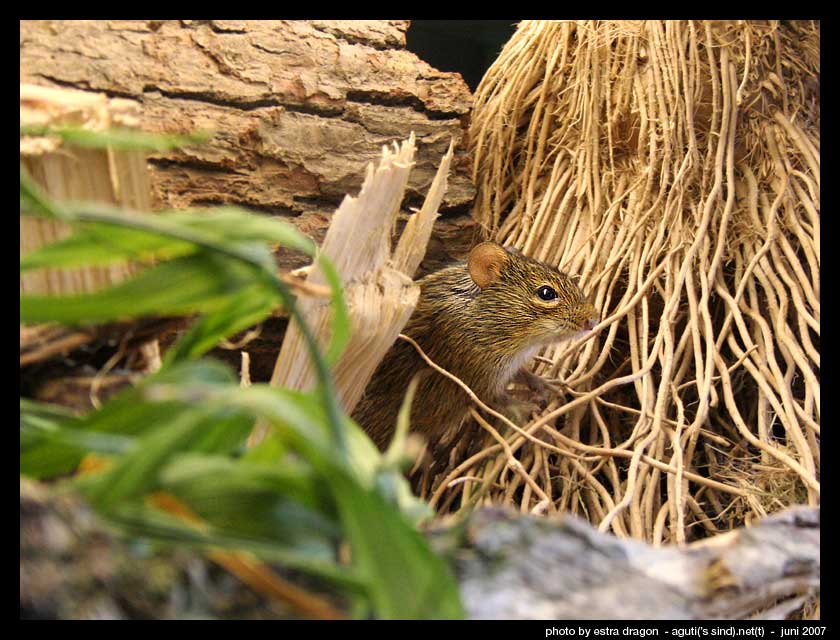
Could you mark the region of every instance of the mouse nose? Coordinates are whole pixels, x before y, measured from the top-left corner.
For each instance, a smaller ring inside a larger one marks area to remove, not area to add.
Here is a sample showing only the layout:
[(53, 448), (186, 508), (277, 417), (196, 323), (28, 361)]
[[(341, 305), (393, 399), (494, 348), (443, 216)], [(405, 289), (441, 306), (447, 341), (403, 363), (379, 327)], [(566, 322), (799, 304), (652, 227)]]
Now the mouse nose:
[(582, 325), (582, 329), (586, 331), (591, 331), (598, 323), (600, 319), (596, 316), (592, 316), (584, 321)]

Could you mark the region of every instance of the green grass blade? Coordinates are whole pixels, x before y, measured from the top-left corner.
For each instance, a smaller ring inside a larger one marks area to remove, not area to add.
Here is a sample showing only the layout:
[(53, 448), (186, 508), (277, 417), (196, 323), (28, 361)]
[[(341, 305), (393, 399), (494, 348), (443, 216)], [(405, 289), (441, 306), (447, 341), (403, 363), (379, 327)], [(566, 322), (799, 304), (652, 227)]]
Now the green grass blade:
[(114, 128), (104, 131), (97, 131), (77, 126), (67, 125), (21, 125), (20, 136), (55, 136), (61, 138), (62, 142), (74, 146), (85, 148), (110, 148), (116, 150), (139, 150), (163, 152), (192, 144), (204, 143), (213, 136), (210, 132), (200, 131), (184, 135), (170, 134), (153, 134), (132, 129)]
[(203, 531), (197, 529), (168, 514), (141, 504), (133, 503), (119, 505), (105, 514), (106, 519), (128, 534), (179, 544), (183, 544), (205, 548), (225, 549), (251, 553), (266, 562), (275, 562), (284, 566), (301, 570), (331, 581), (340, 586), (355, 592), (363, 591), (364, 585), (354, 572), (325, 559), (319, 555), (297, 551), (281, 544), (259, 541), (218, 531), (213, 528)]
[[(20, 463), (22, 472), (37, 478), (50, 478), (75, 471), (84, 456), (91, 451), (82, 441), (64, 433), (74, 430), (123, 436), (138, 436), (166, 422), (171, 418), (192, 405), (192, 399), (188, 397), (166, 401), (147, 400), (148, 390), (157, 385), (200, 384), (207, 385), (227, 384), (234, 386), (235, 378), (228, 368), (220, 363), (206, 360), (173, 366), (146, 378), (135, 387), (128, 388), (115, 395), (101, 409), (83, 417), (77, 417), (52, 406), (21, 400), (21, 446)], [(237, 423), (236, 428), (231, 428), (227, 420), (219, 419), (199, 443), (207, 451), (221, 452), (234, 450), (244, 441), (250, 428), (248, 421)], [(46, 429), (61, 433), (61, 437), (45, 438), (42, 431)]]
[(256, 464), (220, 456), (208, 456), (189, 453), (176, 458), (160, 473), (161, 488), (178, 498), (218, 531), (266, 542), (281, 543), (330, 558), (342, 534), (333, 504), (309, 466), (286, 459), (276, 465)]
[[(118, 458), (111, 467), (96, 477), (96, 482), (86, 483), (86, 495), (99, 509), (107, 510), (122, 501), (139, 497), (159, 487), (159, 471), (179, 452), (198, 449), (197, 445), (206, 435), (209, 430), (218, 426), (218, 418), (214, 414), (209, 415), (197, 407), (185, 408), (149, 433), (139, 437), (132, 450)], [(237, 421), (228, 419), (227, 426), (234, 431), (239, 425)]]
[(45, 195), (32, 178), (27, 173), (22, 163), (20, 165), (20, 211), (21, 215), (37, 215), (51, 219), (67, 219), (67, 216), (62, 205), (53, 201)]
[(319, 255), (317, 259), (318, 266), (322, 271), (332, 290), (331, 307), (333, 314), (330, 343), (327, 349), (326, 360), (331, 364), (336, 364), (350, 337), (351, 328), (349, 315), (343, 295), (341, 280), (331, 261), (323, 255)]
[(354, 566), (369, 587), (369, 595), (376, 617), (384, 619), (459, 619), (464, 617), (456, 580), (443, 559), (435, 555), (422, 535), (410, 524), (375, 491), (363, 489), (349, 477), (334, 469), (326, 473), (339, 506), (343, 526), (351, 544)]
[(49, 267), (58, 268), (97, 265), (103, 265), (132, 260), (140, 262), (150, 261), (156, 259), (165, 260), (197, 252), (197, 247), (193, 244), (144, 230), (140, 230), (103, 224), (79, 225), (75, 234), (65, 239), (42, 247), (33, 251), (20, 259), (20, 271)]
[(207, 314), (194, 324), (178, 343), (167, 351), (164, 361), (164, 366), (169, 366), (173, 363), (199, 357), (217, 345), (220, 341), (257, 324), (265, 319), (279, 303), (272, 290), (263, 294), (249, 290), (234, 296), (221, 308), (211, 314)]
[(273, 295), (263, 284), (252, 266), (215, 254), (203, 251), (197, 254), (176, 259), (142, 271), (135, 276), (113, 287), (92, 293), (63, 296), (21, 295), (20, 300), (20, 319), (25, 323), (58, 322), (68, 324), (96, 323), (148, 316), (185, 315), (202, 312), (211, 313), (226, 306), (232, 296), (242, 296), (247, 292), (263, 298)]

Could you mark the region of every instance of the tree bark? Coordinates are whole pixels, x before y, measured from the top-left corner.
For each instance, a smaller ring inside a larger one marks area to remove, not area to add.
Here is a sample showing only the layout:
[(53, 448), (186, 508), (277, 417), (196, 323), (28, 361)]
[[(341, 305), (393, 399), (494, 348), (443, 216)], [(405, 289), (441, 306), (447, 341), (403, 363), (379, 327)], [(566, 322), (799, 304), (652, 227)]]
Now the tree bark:
[(557, 518), (526, 516), (506, 509), (490, 508), (474, 511), (461, 527), (443, 529), (431, 535), (439, 551), (452, 557), (467, 615), (474, 619), (622, 620), (639, 619), (691, 620), (710, 619), (783, 619), (817, 594), (820, 584), (820, 510), (812, 507), (792, 507), (748, 527), (737, 529), (691, 545), (654, 547), (633, 539), (622, 539), (600, 532), (581, 519), (567, 514)]
[[(470, 245), (475, 230), (468, 212), (474, 195), (464, 137), (472, 97), (459, 74), (438, 72), (404, 48), (408, 21), (20, 21), (20, 82), (77, 88), (140, 101), (142, 130), (173, 133), (201, 130), (214, 131), (211, 142), (149, 156), (154, 207), (159, 208), (236, 204), (288, 219), (319, 243), (341, 198), (359, 191), (367, 164), (380, 156), (382, 146), (407, 138), (412, 130), (417, 136), (416, 164), (403, 206), (403, 220), (421, 200), (452, 137), (456, 140), (456, 155), (435, 236), (422, 272), (462, 255)], [(279, 254), (280, 267), (293, 268), (306, 263), (301, 255)]]

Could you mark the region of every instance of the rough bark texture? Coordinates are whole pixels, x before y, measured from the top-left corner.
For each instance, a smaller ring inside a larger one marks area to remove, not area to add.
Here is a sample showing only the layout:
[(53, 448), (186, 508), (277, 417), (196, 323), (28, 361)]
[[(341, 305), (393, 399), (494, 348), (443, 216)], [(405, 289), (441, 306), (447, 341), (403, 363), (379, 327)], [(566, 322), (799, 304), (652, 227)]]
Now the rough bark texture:
[[(78, 88), (140, 101), (142, 129), (171, 133), (202, 129), (216, 132), (211, 143), (151, 156), (151, 179), (155, 206), (177, 208), (231, 203), (291, 219), (301, 230), (320, 242), (331, 215), (345, 194), (359, 191), (366, 164), (379, 156), (382, 146), (416, 133), (418, 152), (403, 211), (420, 202), (452, 137), (458, 145), (440, 220), (427, 259), (426, 270), (458, 256), (469, 247), (474, 229), (468, 213), (474, 194), (463, 138), (472, 96), (459, 74), (439, 72), (405, 50), (405, 21), (20, 21), (20, 81)], [(281, 255), (281, 267), (302, 266), (301, 256)]]
[(820, 510), (813, 508), (795, 507), (766, 518), (754, 526), (738, 529), (683, 548), (672, 546), (656, 548), (636, 540), (615, 538), (572, 516), (553, 518), (526, 516), (505, 509), (483, 509), (472, 514), (462, 528), (450, 529), (435, 536), (439, 550), (452, 555), (468, 617), (476, 619), (611, 619), (696, 619), (783, 618), (820, 589)]

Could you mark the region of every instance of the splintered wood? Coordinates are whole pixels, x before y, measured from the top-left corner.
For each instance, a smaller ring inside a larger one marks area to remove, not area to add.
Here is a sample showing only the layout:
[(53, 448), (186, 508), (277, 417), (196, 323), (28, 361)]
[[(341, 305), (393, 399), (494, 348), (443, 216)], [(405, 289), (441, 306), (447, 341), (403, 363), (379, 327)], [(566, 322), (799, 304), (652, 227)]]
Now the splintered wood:
[[(218, 204), (232, 204), (282, 217), (320, 245), (340, 198), (361, 188), (367, 162), (377, 162), (381, 146), (415, 131), (419, 141), (407, 190), (413, 195), (427, 189), (452, 137), (457, 145), (443, 205), (448, 214), (437, 219), (435, 236), (423, 264), (442, 265), (468, 251), (475, 226), (467, 210), (476, 196), (463, 143), (473, 96), (459, 74), (435, 69), (405, 48), (409, 20), (20, 20), (20, 73), (21, 81), (103, 92), (137, 100), (143, 107), (139, 116), (143, 132), (168, 133), (204, 130), (217, 133), (204, 144), (150, 152), (149, 172), (155, 209), (197, 208)], [(280, 249), (275, 255), (281, 270), (297, 269), (308, 263), (304, 254)]]
[[(320, 251), (333, 262), (340, 275), (351, 320), (351, 338), (342, 356), (333, 369), (337, 390), (347, 413), (352, 411), (379, 362), (394, 342), (413, 311), (419, 296), (419, 287), (412, 282), (412, 276), (423, 257), (446, 186), (453, 150), (452, 144), (441, 162), (421, 210), (410, 218), (394, 252), (391, 248), (393, 232), (413, 164), (416, 137), (412, 136), (393, 150), (384, 147), (378, 167), (369, 164), (363, 186), (357, 197), (346, 196), (335, 214)], [(273, 385), (299, 389), (312, 388), (315, 378), (306, 346), (296, 325), (292, 324), (287, 330), (271, 381)], [(303, 316), (316, 334), (322, 347), (328, 343), (332, 315), (327, 301), (308, 297), (299, 300)], [(319, 268), (312, 266), (306, 282), (325, 286), (326, 281)]]
[[(146, 163), (146, 153), (141, 151), (118, 151), (110, 149), (87, 149), (63, 145), (57, 137), (21, 136), (20, 145), (21, 164), (50, 197), (59, 199), (102, 202), (141, 211), (149, 211), (151, 192)], [(136, 126), (139, 105), (133, 101), (109, 98), (103, 94), (20, 84), (20, 126), (72, 126), (101, 131), (117, 126), (127, 128)], [(68, 294), (92, 291), (120, 281), (133, 271), (129, 263), (117, 263), (111, 265), (69, 269), (43, 269), (28, 271), (20, 276), (20, 292), (30, 294)], [(21, 215), (20, 224), (20, 255), (23, 256), (40, 247), (66, 237), (70, 232), (66, 224)]]

